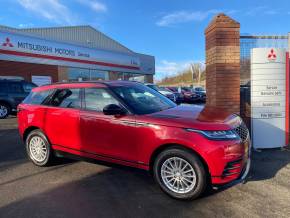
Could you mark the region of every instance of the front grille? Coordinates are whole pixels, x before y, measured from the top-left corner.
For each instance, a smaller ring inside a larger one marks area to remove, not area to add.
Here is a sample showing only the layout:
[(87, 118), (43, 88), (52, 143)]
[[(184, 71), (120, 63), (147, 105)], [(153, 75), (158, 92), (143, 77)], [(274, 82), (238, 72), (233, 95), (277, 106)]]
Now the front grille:
[(235, 132), (239, 135), (243, 142), (247, 140), (249, 136), (249, 132), (248, 129), (244, 123), (242, 121), (241, 125), (235, 128)]

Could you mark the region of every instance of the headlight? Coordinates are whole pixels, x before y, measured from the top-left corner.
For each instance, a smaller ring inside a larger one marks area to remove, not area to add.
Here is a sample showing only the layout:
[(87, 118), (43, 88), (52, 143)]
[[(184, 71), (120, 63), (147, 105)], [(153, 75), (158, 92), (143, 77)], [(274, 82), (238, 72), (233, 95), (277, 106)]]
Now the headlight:
[(206, 131), (191, 129), (185, 129), (190, 132), (195, 132), (199, 133), (203, 135), (209, 139), (214, 140), (235, 140), (240, 139), (238, 135), (235, 131), (231, 130), (215, 131)]

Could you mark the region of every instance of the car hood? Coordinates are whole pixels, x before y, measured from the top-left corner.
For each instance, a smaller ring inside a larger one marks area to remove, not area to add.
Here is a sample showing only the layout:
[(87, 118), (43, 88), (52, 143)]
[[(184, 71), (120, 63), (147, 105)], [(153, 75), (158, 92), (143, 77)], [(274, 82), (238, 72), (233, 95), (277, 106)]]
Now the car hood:
[(222, 111), (213, 107), (193, 106), (182, 105), (170, 109), (154, 113), (146, 116), (144, 122), (152, 123), (152, 124), (169, 126), (185, 128), (191, 128), (201, 130), (230, 130), (241, 124), (241, 118), (237, 115)]

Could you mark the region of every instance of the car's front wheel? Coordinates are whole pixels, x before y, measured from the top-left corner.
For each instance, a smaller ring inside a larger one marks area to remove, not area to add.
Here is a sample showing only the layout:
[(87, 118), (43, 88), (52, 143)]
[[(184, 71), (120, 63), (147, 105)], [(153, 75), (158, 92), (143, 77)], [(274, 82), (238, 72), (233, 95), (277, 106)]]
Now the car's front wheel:
[(206, 172), (202, 163), (198, 157), (193, 153), (186, 150), (181, 149), (177, 148), (173, 148), (164, 151), (158, 155), (155, 161), (154, 166), (154, 177), (157, 182), (163, 191), (169, 195), (174, 198), (187, 200), (191, 200), (196, 198), (202, 194), (206, 187), (207, 183), (207, 179)]
[(11, 110), (9, 105), (5, 103), (0, 103), (0, 119), (4, 119), (4, 118), (8, 117), (9, 113), (10, 115)]
[(28, 156), (33, 163), (38, 166), (46, 166), (50, 164), (53, 160), (53, 155), (52, 151), (51, 146), (43, 132), (41, 130), (37, 129), (38, 130), (34, 130), (27, 136), (26, 143), (26, 149)]

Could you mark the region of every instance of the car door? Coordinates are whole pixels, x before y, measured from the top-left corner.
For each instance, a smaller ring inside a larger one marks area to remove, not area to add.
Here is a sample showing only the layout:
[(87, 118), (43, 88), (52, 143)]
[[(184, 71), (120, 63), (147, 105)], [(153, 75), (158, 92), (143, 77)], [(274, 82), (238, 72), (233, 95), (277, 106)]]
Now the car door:
[(76, 88), (65, 88), (63, 89), (57, 89), (49, 102), (46, 110), (45, 121), (45, 132), (53, 145), (60, 146), (64, 147), (68, 149), (79, 150), (80, 148), (80, 110), (81, 106), (80, 91), (82, 89)]
[(112, 159), (112, 161), (124, 161), (128, 163), (136, 163), (138, 160), (138, 147), (136, 143), (136, 138), (135, 115), (129, 114), (122, 116), (116, 116), (106, 115), (102, 112), (104, 107), (110, 104), (117, 104), (121, 106), (121, 104), (112, 94), (107, 88), (84, 88), (84, 108), (80, 113), (81, 138), (82, 142), (82, 150), (97, 155)]

